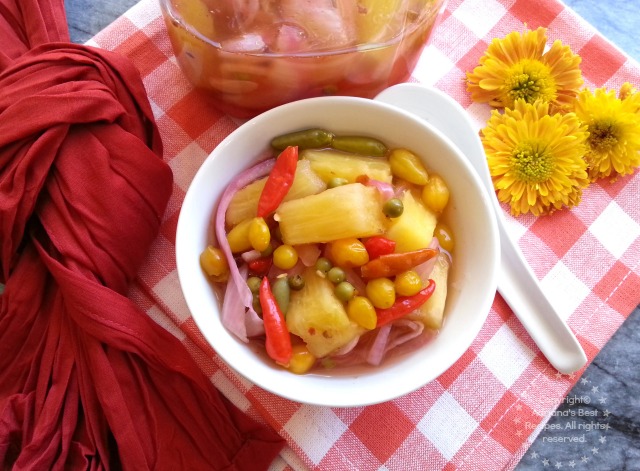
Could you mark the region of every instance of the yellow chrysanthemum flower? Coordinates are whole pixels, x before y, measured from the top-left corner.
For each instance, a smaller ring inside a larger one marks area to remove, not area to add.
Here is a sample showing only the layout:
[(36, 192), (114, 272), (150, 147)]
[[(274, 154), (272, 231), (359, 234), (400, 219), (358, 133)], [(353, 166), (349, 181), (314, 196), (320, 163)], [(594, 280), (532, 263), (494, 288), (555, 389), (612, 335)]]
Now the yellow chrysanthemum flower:
[(573, 53), (568, 46), (563, 46), (559, 40), (554, 41), (548, 51), (544, 52), (547, 41), (546, 28), (541, 27), (534, 31), (528, 31), (523, 34), (516, 32), (509, 33), (504, 39), (493, 39), (487, 50), (480, 60), (480, 65), (467, 74), (467, 88), (474, 102), (486, 103), (499, 108), (513, 108), (516, 100), (522, 99), (530, 103), (540, 100), (551, 104), (555, 108), (562, 108), (568, 105), (576, 95), (583, 82), (580, 66), (581, 58)]
[(635, 87), (630, 83), (629, 82), (625, 82), (620, 88), (618, 94), (618, 98), (622, 100), (624, 100), (630, 98), (635, 95), (637, 95), (637, 91)]
[(582, 191), (589, 183), (584, 159), (585, 145), (588, 134), (574, 113), (549, 114), (549, 103), (538, 101), (532, 104), (517, 99), (513, 109), (506, 108), (503, 113), (493, 110), (487, 125), (482, 131), (482, 139), (490, 171), (499, 201), (510, 204), (511, 213), (515, 216), (529, 212), (536, 216), (551, 213), (559, 208), (575, 206), (580, 202)]
[(574, 110), (579, 119), (587, 126), (589, 133), (587, 142), (588, 146), (585, 157), (591, 182), (600, 178), (609, 177), (613, 182), (619, 176), (633, 173), (636, 167), (640, 166), (640, 115), (638, 111), (640, 107), (640, 96), (630, 85), (622, 87), (620, 98), (616, 97), (615, 90), (608, 91), (604, 88), (598, 88), (593, 92), (587, 89), (580, 92), (575, 101)]
[(620, 88), (618, 94), (618, 98), (624, 102), (627, 102), (627, 107), (637, 113), (640, 113), (640, 94), (633, 85), (626, 81)]

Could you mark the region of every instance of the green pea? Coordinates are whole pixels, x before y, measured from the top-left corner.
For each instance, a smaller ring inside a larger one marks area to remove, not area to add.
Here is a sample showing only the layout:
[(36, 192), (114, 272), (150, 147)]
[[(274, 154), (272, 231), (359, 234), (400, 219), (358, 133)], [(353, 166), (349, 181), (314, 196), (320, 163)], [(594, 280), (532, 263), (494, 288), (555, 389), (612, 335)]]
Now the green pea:
[(328, 181), (327, 186), (329, 188), (333, 188), (344, 185), (348, 183), (348, 180), (344, 178), (339, 177), (335, 177), (333, 178), (332, 178)]
[(344, 270), (339, 267), (332, 267), (327, 273), (327, 279), (329, 279), (332, 283), (337, 284), (341, 283), (341, 282), (345, 281), (346, 277)]
[(259, 297), (257, 293), (254, 293), (252, 301), (252, 306), (254, 310), (259, 316), (260, 317), (262, 317), (262, 312), (263, 312)]
[(275, 299), (282, 313), (285, 314), (288, 310), (289, 303), (290, 297), (290, 289), (287, 277), (281, 277), (276, 279), (272, 285), (272, 292)]
[(387, 154), (388, 150), (385, 144), (378, 140), (373, 138), (361, 136), (336, 136), (333, 138), (332, 147), (335, 149), (367, 156), (381, 157)]
[(261, 252), (260, 253), (261, 257), (268, 257), (272, 255), (274, 250), (274, 247), (272, 243), (270, 242), (266, 249), (265, 249)]
[(305, 285), (305, 281), (303, 276), (299, 274), (295, 274), (297, 275), (292, 275), (288, 277), (288, 280), (289, 286), (292, 290), (297, 291), (301, 290), (304, 286)]
[(247, 284), (249, 287), (252, 293), (258, 293), (261, 282), (261, 278), (254, 276), (247, 278)]
[(272, 139), (271, 144), (272, 147), (277, 150), (283, 150), (289, 146), (298, 146), (299, 150), (311, 148), (319, 148), (330, 147), (334, 137), (332, 133), (322, 129), (314, 128), (312, 129), (302, 130), (278, 136)]
[(384, 203), (383, 208), (383, 212), (387, 217), (392, 218), (396, 218), (402, 215), (404, 208), (403, 204), (401, 200), (397, 198), (392, 198)]
[(337, 298), (344, 302), (347, 302), (355, 296), (355, 289), (353, 285), (346, 281), (344, 281), (336, 285), (334, 292)]
[(315, 266), (316, 270), (324, 274), (327, 274), (332, 267), (332, 265), (331, 261), (324, 257), (320, 257), (316, 262)]

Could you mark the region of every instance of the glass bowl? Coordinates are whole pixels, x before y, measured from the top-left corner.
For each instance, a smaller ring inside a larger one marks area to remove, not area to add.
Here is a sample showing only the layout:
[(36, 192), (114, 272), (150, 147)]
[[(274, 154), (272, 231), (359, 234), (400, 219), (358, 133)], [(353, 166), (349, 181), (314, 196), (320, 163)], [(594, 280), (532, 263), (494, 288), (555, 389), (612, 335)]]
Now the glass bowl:
[(278, 105), (305, 98), (329, 95), (340, 95), (372, 98), (387, 87), (408, 80), (446, 4), (445, 0), (160, 0), (160, 5), (174, 53), (180, 66), (190, 81), (198, 88), (209, 92), (216, 107), (234, 117), (250, 118)]

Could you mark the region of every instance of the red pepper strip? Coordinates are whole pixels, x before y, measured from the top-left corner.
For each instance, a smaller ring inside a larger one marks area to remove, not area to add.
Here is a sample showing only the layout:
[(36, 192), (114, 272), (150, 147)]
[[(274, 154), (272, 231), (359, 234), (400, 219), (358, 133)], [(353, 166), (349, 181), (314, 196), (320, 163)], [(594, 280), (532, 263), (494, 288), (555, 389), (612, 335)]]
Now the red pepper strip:
[(377, 317), (377, 328), (400, 318), (401, 318), (422, 306), (431, 296), (435, 290), (436, 285), (434, 280), (430, 279), (428, 285), (416, 294), (412, 296), (402, 297), (398, 297), (395, 303), (390, 308), (384, 309), (376, 309)]
[(438, 254), (438, 249), (428, 248), (409, 252), (397, 253), (382, 255), (375, 259), (370, 261), (361, 267), (361, 277), (370, 279), (384, 277), (391, 277), (413, 268), (425, 262)]
[(248, 263), (249, 272), (254, 275), (259, 276), (265, 276), (269, 271), (272, 265), (272, 257), (263, 257), (256, 259), (249, 262)]
[(287, 194), (293, 183), (297, 166), (298, 158), (298, 146), (289, 146), (279, 155), (261, 193), (258, 204), (257, 217), (265, 217), (275, 211)]
[(386, 255), (394, 253), (396, 242), (390, 239), (380, 236), (374, 236), (367, 239), (363, 242), (366, 249), (369, 255), (370, 260), (380, 257), (382, 255)]
[(287, 367), (292, 357), (292, 348), (290, 336), (284, 317), (273, 294), (267, 277), (263, 277), (259, 290), (259, 299), (262, 310), (266, 339), (265, 343), (267, 354), (277, 363)]

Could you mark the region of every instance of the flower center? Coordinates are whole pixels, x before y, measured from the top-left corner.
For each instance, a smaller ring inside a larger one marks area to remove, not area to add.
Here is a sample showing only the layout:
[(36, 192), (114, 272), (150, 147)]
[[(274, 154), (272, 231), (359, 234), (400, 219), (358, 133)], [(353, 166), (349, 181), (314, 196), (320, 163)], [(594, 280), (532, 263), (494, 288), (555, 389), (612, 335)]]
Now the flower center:
[(535, 143), (529, 142), (522, 142), (517, 146), (512, 155), (512, 166), (519, 180), (529, 183), (539, 183), (545, 181), (550, 177), (553, 170), (553, 157), (543, 150), (540, 150), (540, 146)]
[(591, 148), (597, 152), (601, 152), (604, 153), (614, 148), (617, 144), (619, 140), (617, 136), (617, 129), (615, 125), (608, 121), (598, 121), (588, 126), (589, 136), (588, 141)]
[(528, 103), (533, 103), (538, 99), (548, 102), (554, 99), (556, 91), (555, 82), (551, 75), (549, 67), (537, 60), (526, 59), (519, 62), (513, 66), (509, 72), (506, 84), (508, 91), (509, 98), (514, 102), (518, 99), (523, 99)]

